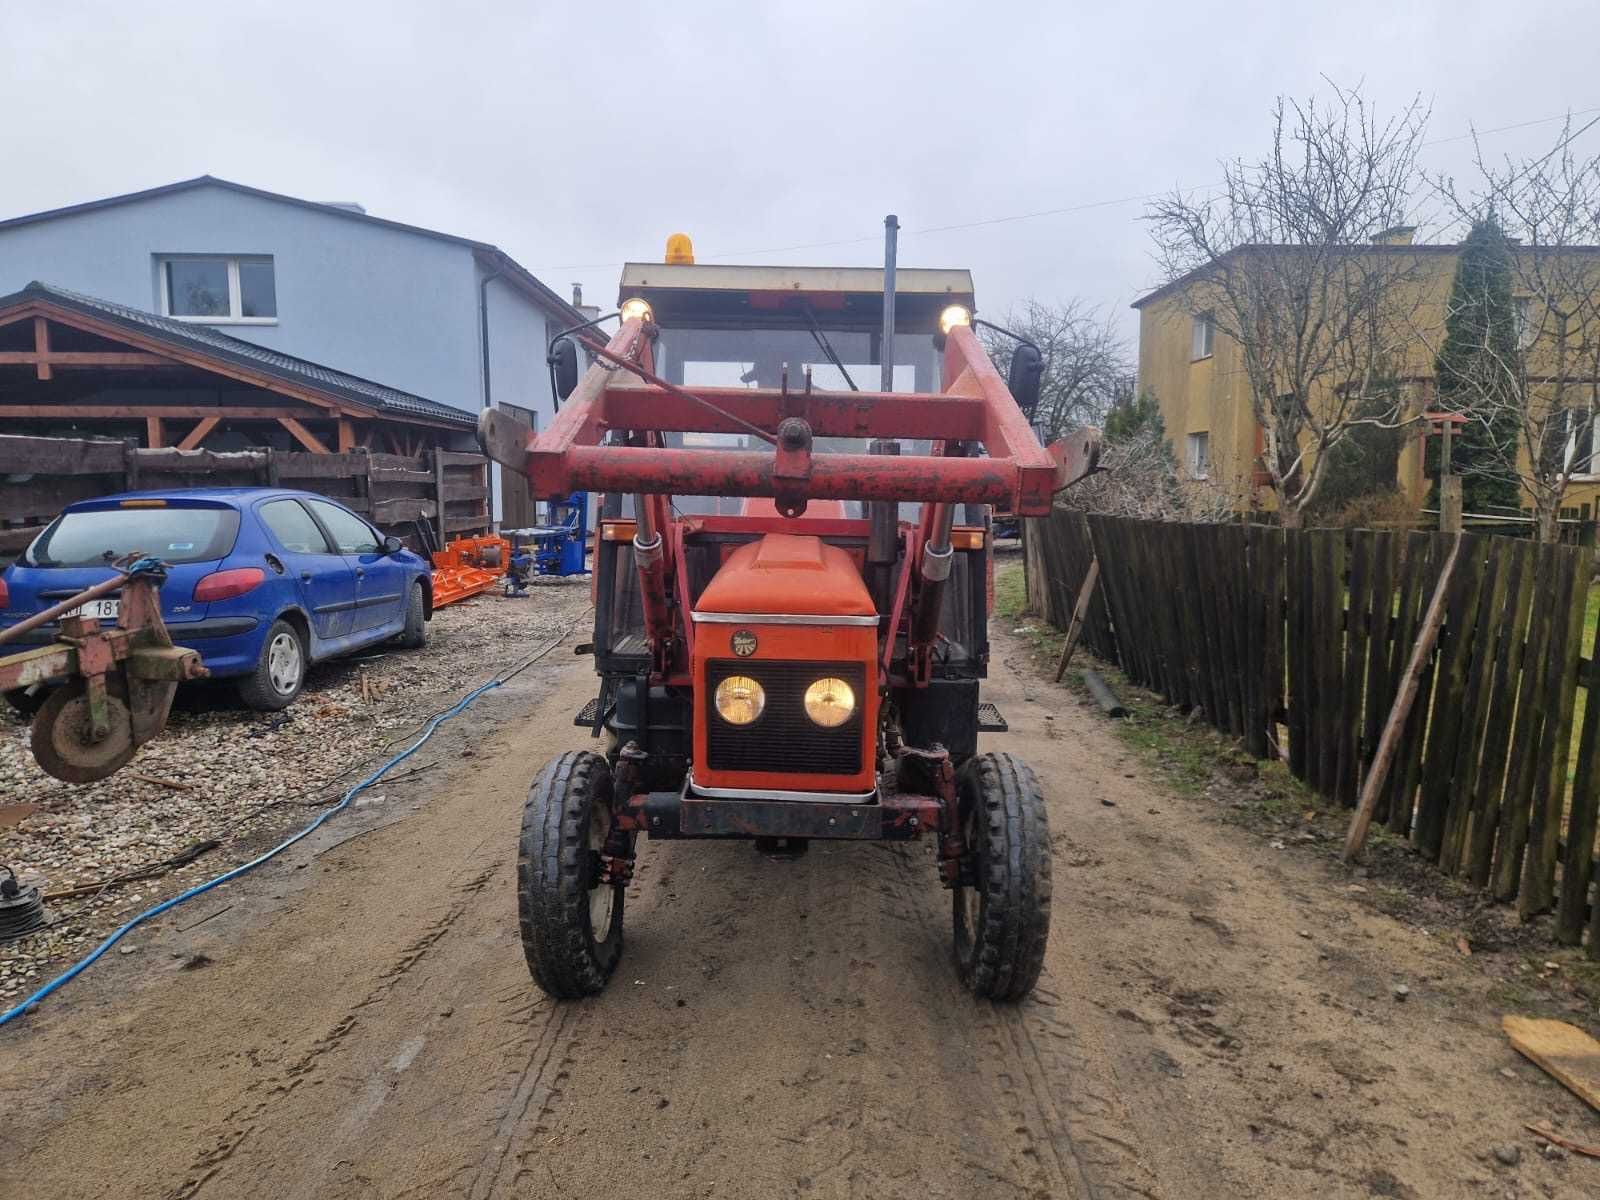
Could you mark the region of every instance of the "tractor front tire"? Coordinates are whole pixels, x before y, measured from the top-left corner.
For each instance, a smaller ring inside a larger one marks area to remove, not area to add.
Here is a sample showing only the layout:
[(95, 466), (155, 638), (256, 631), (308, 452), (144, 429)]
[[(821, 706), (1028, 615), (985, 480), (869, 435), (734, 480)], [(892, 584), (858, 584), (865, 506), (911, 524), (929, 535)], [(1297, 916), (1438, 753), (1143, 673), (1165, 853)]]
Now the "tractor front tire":
[(958, 775), (958, 794), (968, 853), (972, 858), (975, 885), (953, 888), (953, 922), (956, 965), (961, 981), (979, 997), (997, 1001), (1018, 1001), (1032, 989), (1041, 974), (1049, 931), (1051, 900), (1051, 846), (1044, 800), (1032, 769), (1010, 753), (989, 753), (970, 758)]
[(519, 846), (517, 882), (521, 939), (531, 975), (540, 988), (555, 999), (575, 999), (601, 992), (616, 967), (622, 951), (624, 887), (599, 883), (600, 856), (611, 828), (611, 770), (603, 757), (584, 751), (565, 753), (550, 762), (533, 782), (524, 809)]

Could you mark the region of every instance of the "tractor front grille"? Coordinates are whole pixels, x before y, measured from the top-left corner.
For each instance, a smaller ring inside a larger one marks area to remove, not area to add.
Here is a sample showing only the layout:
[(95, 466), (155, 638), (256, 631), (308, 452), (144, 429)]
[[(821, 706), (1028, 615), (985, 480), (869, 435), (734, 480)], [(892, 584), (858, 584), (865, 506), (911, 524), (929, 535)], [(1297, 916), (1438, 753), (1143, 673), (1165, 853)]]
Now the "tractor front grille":
[[(708, 768), (717, 770), (849, 775), (859, 771), (862, 763), (862, 722), (866, 704), (864, 664), (857, 662), (820, 662), (736, 659), (709, 660), (703, 714), (707, 729)], [(831, 676), (846, 681), (856, 693), (857, 707), (850, 720), (830, 730), (817, 725), (805, 714), (803, 700), (806, 688), (818, 679)], [(766, 692), (766, 705), (761, 717), (748, 726), (733, 726), (716, 713), (714, 695), (719, 682), (733, 675), (745, 675), (758, 681)]]

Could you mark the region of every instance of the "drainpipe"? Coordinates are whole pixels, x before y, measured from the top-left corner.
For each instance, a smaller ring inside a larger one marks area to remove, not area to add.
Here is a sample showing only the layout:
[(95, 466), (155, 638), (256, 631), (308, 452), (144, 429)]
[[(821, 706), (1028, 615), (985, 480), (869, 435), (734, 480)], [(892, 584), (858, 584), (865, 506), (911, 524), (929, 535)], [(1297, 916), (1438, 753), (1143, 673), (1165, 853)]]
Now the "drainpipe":
[(501, 277), (502, 271), (496, 270), (484, 275), (479, 284), (479, 295), (478, 302), (480, 325), (481, 370), (483, 382), (482, 395), (482, 406), (486, 411), (492, 404), (489, 328), (487, 304), (487, 288), (490, 283)]

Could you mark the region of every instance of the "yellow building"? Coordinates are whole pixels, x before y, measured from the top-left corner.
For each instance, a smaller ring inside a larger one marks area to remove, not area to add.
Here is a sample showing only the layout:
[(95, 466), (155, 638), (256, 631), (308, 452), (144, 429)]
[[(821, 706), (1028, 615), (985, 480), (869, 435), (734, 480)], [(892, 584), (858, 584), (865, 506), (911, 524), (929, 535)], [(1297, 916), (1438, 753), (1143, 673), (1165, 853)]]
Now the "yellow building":
[[(1263, 463), (1264, 432), (1254, 415), (1242, 348), (1212, 317), (1218, 289), (1210, 267), (1197, 270), (1136, 300), (1133, 305), (1139, 314), (1138, 390), (1156, 396), (1182, 474), (1229, 494), (1239, 511), (1272, 511), (1278, 503)], [(1369, 246), (1350, 246), (1351, 261), (1384, 265), (1398, 285), (1390, 334), (1394, 341), (1393, 371), (1400, 378), (1406, 418), (1435, 409), (1434, 358), (1443, 339), (1445, 311), (1452, 291), (1460, 246), (1411, 243), (1412, 229), (1400, 226)], [(1600, 512), (1600, 433), (1596, 432), (1595, 372), (1591, 365), (1581, 386), (1567, 386), (1565, 407), (1571, 412), (1557, 423), (1576, 437), (1576, 470), (1560, 504), (1564, 511), (1588, 504), (1592, 513)], [(1529, 282), (1540, 270), (1529, 265), (1527, 251), (1514, 249), (1513, 286), (1530, 378), (1551, 368), (1554, 319), (1531, 295)], [(1406, 432), (1396, 480), (1409, 499), (1420, 506), (1432, 482), (1424, 477), (1419, 423)], [(1600, 273), (1600, 246), (1563, 250), (1562, 256)], [(1600, 313), (1598, 309), (1586, 321), (1583, 338), (1600, 354)], [(1277, 253), (1275, 248), (1245, 247), (1229, 255)], [(1324, 406), (1331, 395), (1331, 373), (1322, 389)], [(1600, 304), (1600, 284), (1592, 284), (1592, 300)]]

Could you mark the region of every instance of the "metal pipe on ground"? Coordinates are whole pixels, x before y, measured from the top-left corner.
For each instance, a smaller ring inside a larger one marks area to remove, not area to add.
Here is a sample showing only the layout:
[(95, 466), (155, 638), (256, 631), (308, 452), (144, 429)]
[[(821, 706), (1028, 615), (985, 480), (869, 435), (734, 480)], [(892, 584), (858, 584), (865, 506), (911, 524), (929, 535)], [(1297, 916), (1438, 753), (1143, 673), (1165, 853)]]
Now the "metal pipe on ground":
[(1093, 698), (1107, 715), (1114, 718), (1122, 718), (1128, 715), (1127, 710), (1113, 692), (1099, 672), (1089, 669), (1083, 671), (1082, 677)]

